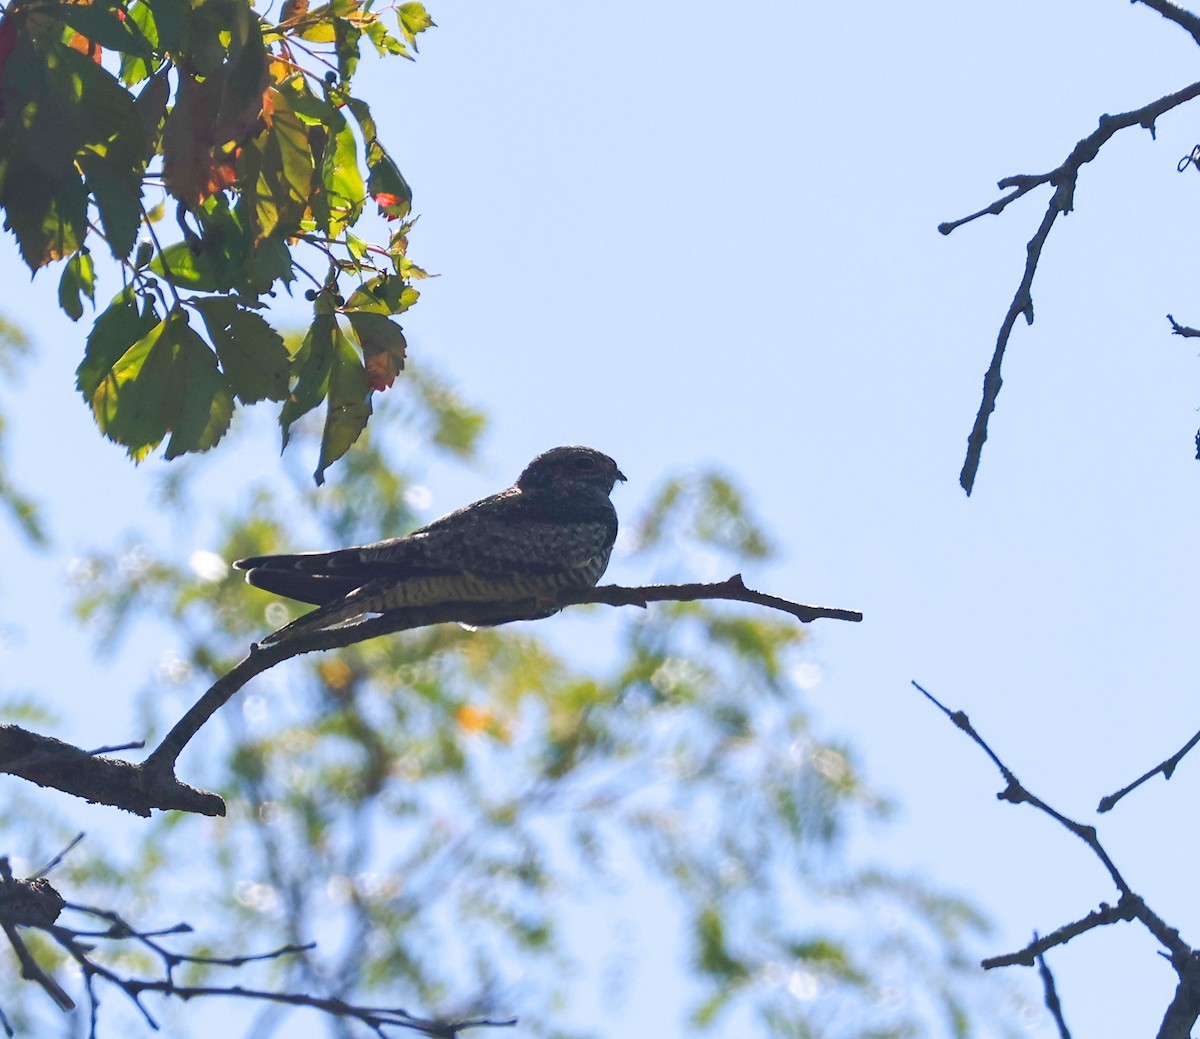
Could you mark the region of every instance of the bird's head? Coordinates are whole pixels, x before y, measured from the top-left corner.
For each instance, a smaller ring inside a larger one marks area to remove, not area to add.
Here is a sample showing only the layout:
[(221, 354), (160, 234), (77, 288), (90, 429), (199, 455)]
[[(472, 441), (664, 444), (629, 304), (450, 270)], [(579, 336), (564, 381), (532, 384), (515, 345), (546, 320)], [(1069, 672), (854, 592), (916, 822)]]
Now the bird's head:
[(581, 446), (574, 445), (553, 448), (536, 457), (523, 471), (517, 481), (517, 487), (524, 491), (577, 493), (581, 491), (598, 491), (605, 496), (609, 495), (616, 482), (626, 480), (613, 459), (599, 451)]

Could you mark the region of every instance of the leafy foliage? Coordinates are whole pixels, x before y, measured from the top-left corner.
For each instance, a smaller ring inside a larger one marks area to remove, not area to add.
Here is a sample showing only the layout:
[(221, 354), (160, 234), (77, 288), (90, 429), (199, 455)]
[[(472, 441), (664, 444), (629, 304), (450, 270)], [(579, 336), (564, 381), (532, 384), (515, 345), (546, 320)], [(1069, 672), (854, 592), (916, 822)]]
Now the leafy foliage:
[[(26, 539), (33, 544), (43, 546), (49, 541), (40, 510), (34, 499), (14, 483), (3, 457), (3, 449), (6, 437), (6, 422), (4, 414), (0, 414), (0, 506), (7, 510)], [(7, 320), (0, 318), (0, 371), (12, 381), (18, 375), (28, 350), (28, 342), (23, 332)]]
[[(205, 907), (224, 949), (321, 938), (321, 947), (287, 967), (281, 984), (341, 996), (357, 993), (446, 1013), (520, 1014), (525, 1032), (566, 1034), (583, 1020), (559, 1020), (582, 997), (571, 965), (582, 949), (629, 958), (616, 936), (579, 923), (579, 913), (628, 916), (619, 892), (628, 885), (649, 884), (687, 935), (697, 1028), (756, 1019), (763, 1033), (784, 1036), (966, 1034), (961, 1004), (978, 972), (964, 945), (984, 924), (969, 907), (908, 878), (848, 862), (842, 841), (850, 825), (879, 818), (888, 806), (864, 784), (850, 750), (816, 733), (794, 677), (804, 636), (796, 624), (735, 607), (689, 602), (607, 617), (595, 608), (588, 628), (604, 633), (606, 663), (591, 670), (572, 665), (551, 641), (570, 625), (552, 621), (473, 633), (446, 624), (295, 661), (246, 690), (223, 712), (227, 730), (202, 732), (203, 753), (184, 756), (188, 777), (220, 790), (230, 808), (227, 820), (168, 819), (145, 837), (145, 860), (161, 864), (147, 884)], [(296, 607), (246, 585), (221, 562), (248, 554), (392, 535), (415, 523), (413, 475), (369, 445), (321, 493), (276, 479), (247, 490), (247, 510), (206, 532), (212, 547), (184, 564), (144, 547), (96, 555), (78, 568), (79, 613), (110, 638), (132, 632), (143, 614), (170, 625), (178, 652), (168, 688), (156, 679), (146, 697), (146, 713), (159, 724), (236, 659), (250, 640), (284, 621)], [(682, 547), (719, 554), (732, 565), (767, 553), (768, 541), (726, 476), (704, 472), (668, 482), (622, 547), (648, 573)], [(401, 400), (431, 440), (444, 430), (478, 429), (479, 419), (429, 378), (408, 384)], [(198, 516), (184, 479), (175, 478), (168, 499), (183, 524)], [(322, 532), (299, 534), (293, 520), (313, 510), (322, 518)], [(454, 454), (471, 456), (474, 436), (455, 438)]]
[[(325, 402), (327, 410), (316, 479), (356, 441), (370, 416), (372, 394), (389, 388), (404, 363), (405, 342), (395, 318), (418, 300), (412, 283), (426, 274), (407, 258), (412, 191), (379, 138), (370, 107), (351, 90), (364, 42), (381, 55), (414, 56), (417, 35), (434, 25), (423, 5), (412, 1), (376, 14), (372, 0), (339, 0), (316, 7), (289, 0), (278, 23), (271, 24), (245, 0), (14, 0), (0, 18), (0, 208), (31, 271), (61, 260), (59, 306), (76, 321), (97, 292), (94, 240), (102, 240), (122, 271), (123, 285), (94, 321), (77, 383), (102, 432), (140, 460), (166, 441), (166, 457), (208, 450), (226, 434), (236, 402), (279, 401), (284, 445), (294, 421)], [(260, 311), (281, 286), (290, 293), (299, 275), (310, 281), (313, 323), (300, 351), (291, 354)], [(371, 204), (393, 226), (385, 245), (370, 245), (352, 232)], [(324, 272), (312, 276), (297, 258), (303, 245), (313, 251)], [(177, 240), (167, 241), (167, 209), (172, 209)]]

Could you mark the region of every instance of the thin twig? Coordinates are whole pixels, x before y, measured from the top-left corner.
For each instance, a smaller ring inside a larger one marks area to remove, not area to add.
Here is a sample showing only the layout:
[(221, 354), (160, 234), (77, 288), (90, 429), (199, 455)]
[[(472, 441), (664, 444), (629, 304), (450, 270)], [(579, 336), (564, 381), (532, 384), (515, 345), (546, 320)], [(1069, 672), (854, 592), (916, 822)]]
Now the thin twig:
[(1008, 966), (1034, 966), (1047, 950), (1066, 944), (1074, 938), (1098, 927), (1135, 919), (1136, 899), (1123, 899), (1115, 906), (1104, 903), (1081, 919), (1065, 924), (1046, 936), (1035, 935), (1031, 942), (1017, 951), (983, 959), (982, 965), (985, 970)]
[(1183, 758), (1200, 742), (1200, 732), (1196, 732), (1178, 751), (1126, 786), (1114, 793), (1107, 795), (1101, 799), (1098, 808), (1098, 812), (1103, 813), (1111, 810), (1121, 799), (1156, 775), (1162, 774), (1165, 780), (1170, 780), (1175, 769)]
[(1200, 337), (1200, 330), (1189, 326), (1185, 326), (1178, 323), (1171, 314), (1167, 314), (1167, 318), (1171, 325), (1173, 334), (1179, 335), (1183, 337)]
[[(160, 936), (192, 932), (188, 923), (161, 930), (140, 931), (111, 911), (70, 903), (59, 902), (60, 906), (108, 921), (109, 925), (105, 931), (83, 930), (51, 922), (39, 924), (81, 969), (90, 1004), (91, 1036), (96, 1034), (98, 998), (95, 982), (105, 981), (119, 989), (136, 1007), (150, 1027), (157, 1030), (159, 1024), (142, 1001), (143, 994), (154, 993), (182, 1000), (208, 996), (229, 997), (281, 1005), (311, 1008), (339, 1018), (359, 1021), (382, 1037), (384, 1028), (402, 1028), (421, 1033), (431, 1039), (455, 1039), (464, 1030), (485, 1027), (507, 1027), (516, 1024), (516, 1019), (471, 1018), (451, 1020), (418, 1017), (399, 1007), (379, 1007), (353, 1004), (337, 996), (319, 996), (308, 993), (257, 989), (234, 985), (179, 985), (174, 978), (174, 969), (183, 963), (236, 969), (253, 962), (276, 960), (309, 951), (314, 944), (289, 944), (265, 953), (221, 957), (193, 955), (172, 951), (155, 939)], [(133, 941), (161, 960), (162, 977), (125, 977), (109, 965), (93, 957), (95, 939)], [(53, 984), (64, 1011), (74, 1006), (64, 991), (37, 966), (27, 952), (22, 959), (23, 975), (44, 985)], [(12, 927), (0, 906), (0, 923), (6, 932)]]
[(80, 832), (61, 850), (56, 854), (44, 865), (32, 875), (33, 879), (41, 878), (57, 867), (72, 850), (81, 843), (85, 836), (84, 832)]
[[(1071, 1039), (1069, 1030), (1066, 1024), (1060, 1000), (1058, 996), (1053, 976), (1043, 956), (1039, 954), (1037, 958), (1037, 964), (1043, 987), (1043, 997), (1046, 1006), (1058, 1028), (1060, 1039)], [(1035, 932), (1034, 939), (1038, 939)]]

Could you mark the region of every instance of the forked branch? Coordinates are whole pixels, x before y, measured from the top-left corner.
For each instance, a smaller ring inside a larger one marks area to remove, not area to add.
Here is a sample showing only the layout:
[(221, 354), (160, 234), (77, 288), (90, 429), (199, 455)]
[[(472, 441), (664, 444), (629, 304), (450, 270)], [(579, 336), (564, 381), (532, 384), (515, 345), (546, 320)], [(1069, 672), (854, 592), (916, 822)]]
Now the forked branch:
[[(939, 224), (939, 232), (946, 234), (984, 215), (998, 215), (1011, 203), (1038, 187), (1050, 183), (1054, 188), (1041, 222), (1026, 246), (1026, 259), (1022, 276), (1001, 324), (990, 365), (985, 375), (981, 402), (968, 442), (966, 457), (960, 475), (960, 484), (969, 496), (972, 491), (988, 429), (988, 424), (1002, 386), (1001, 367), (1010, 336), (1018, 318), (1023, 316), (1029, 325), (1034, 319), (1032, 284), (1047, 238), (1057, 217), (1072, 211), (1076, 184), (1082, 166), (1096, 158), (1102, 146), (1120, 130), (1141, 125), (1153, 134), (1156, 121), (1160, 116), (1200, 95), (1199, 81), (1137, 109), (1116, 115), (1101, 115), (1096, 131), (1079, 141), (1059, 167), (1042, 174), (1013, 176), (1001, 180), (997, 186), (1011, 191), (986, 207), (958, 220)], [(1193, 22), (1198, 21), (1186, 11), (1166, 12), (1175, 5), (1150, 0), (1141, 1), (1195, 33), (1185, 16)]]
[[(275, 643), (254, 645), (243, 659), (214, 683), (164, 737), (159, 746), (140, 765), (82, 749), (11, 726), (0, 726), (0, 771), (92, 801), (122, 808), (145, 817), (154, 809), (171, 809), (207, 815), (224, 815), (225, 804), (218, 795), (188, 786), (175, 778), (175, 763), (180, 753), (207, 721), (251, 679), (283, 661), (312, 652), (337, 649), (375, 637), (445, 622), (484, 626), (524, 619), (540, 619), (546, 615), (545, 602), (532, 601), (512, 603), (451, 603), (399, 609), (347, 626), (294, 636)], [(631, 587), (612, 585), (562, 593), (556, 601), (560, 607), (589, 603), (644, 606), (652, 602), (718, 600), (747, 602), (784, 612), (804, 623), (823, 618), (857, 622), (863, 619), (859, 611), (801, 604), (747, 588), (739, 574), (723, 582)]]

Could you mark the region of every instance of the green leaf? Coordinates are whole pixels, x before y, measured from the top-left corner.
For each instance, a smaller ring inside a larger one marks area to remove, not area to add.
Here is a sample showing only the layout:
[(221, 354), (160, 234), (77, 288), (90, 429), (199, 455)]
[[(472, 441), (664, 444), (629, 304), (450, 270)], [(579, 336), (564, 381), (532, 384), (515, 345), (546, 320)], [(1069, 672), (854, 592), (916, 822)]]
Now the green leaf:
[(157, 147), (166, 113), (166, 108), (170, 95), (170, 85), (168, 75), (168, 69), (164, 69), (152, 76), (135, 100), (134, 104), (142, 123), (148, 141), (148, 151), (153, 152)]
[(394, 162), (377, 139), (376, 125), (368, 105), (360, 99), (347, 96), (346, 103), (359, 124), (366, 146), (366, 155), (369, 174), (367, 184), (368, 192), (378, 205), (382, 214), (390, 219), (400, 219), (411, 211), (412, 195), (411, 189)]
[(289, 384), (289, 358), (286, 346), (278, 332), (259, 315), (240, 307), (228, 297), (204, 297), (189, 301), (201, 314), (225, 375), (237, 398), (247, 404), (266, 399), (281, 401), (287, 399)]
[(207, 291), (223, 292), (237, 289), (255, 295), (269, 287), (269, 283), (260, 287), (253, 279), (253, 243), (242, 212), (230, 208), (228, 199), (223, 192), (207, 197), (194, 213), (200, 226), (201, 236), (192, 235), (189, 240), (169, 246), (151, 262), (150, 269), (167, 277), (176, 287)]
[(182, 46), (185, 29), (191, 13), (191, 5), (188, 0), (144, 0), (152, 15), (156, 31), (155, 35), (157, 48), (160, 52), (177, 53)]
[(397, 16), (400, 30), (405, 39), (417, 50), (416, 35), (436, 25), (428, 13), (424, 5), (418, 2), (408, 2), (398, 5)]
[(244, 150), (240, 166), (246, 171), (251, 157), (258, 159), (254, 178), (243, 175), (243, 181), (254, 184), (256, 238), (264, 238), (281, 228), (281, 233), (289, 236), (295, 233), (307, 208), (315, 170), (306, 126), (290, 107), (286, 95), (274, 88), (267, 91), (264, 107), (265, 131)]
[(85, 187), (95, 199), (106, 240), (113, 256), (119, 260), (127, 258), (135, 247), (141, 220), (141, 174), (86, 151), (78, 160), (79, 167), (83, 170)]
[(171, 348), (169, 338), (170, 316), (159, 322), (120, 357), (100, 382), (91, 400), (94, 417), (101, 431), (112, 440), (127, 447), (131, 457), (140, 462), (162, 439), (167, 431), (167, 419), (161, 403), (170, 385)]
[(168, 246), (152, 259), (149, 266), (152, 271), (164, 276), (177, 287), (203, 291), (220, 291), (229, 287), (219, 282), (210, 258), (196, 243), (180, 242)]
[(233, 400), (228, 387), (217, 366), (217, 357), (190, 326), (184, 316), (171, 322), (174, 352), (170, 372), (170, 383), (164, 403), (168, 416), (168, 427), (172, 433), (165, 452), (166, 459), (173, 459), (185, 453), (207, 451), (219, 441), (228, 429), (233, 411)]
[(379, 207), (381, 214), (390, 219), (404, 218), (411, 210), (412, 192), (410, 187), (391, 158), (384, 153), (381, 158), (371, 167), (368, 180), (368, 191)]
[(69, 3), (39, 4), (38, 11), (67, 25), (81, 36), (107, 49), (147, 59), (152, 56), (153, 46), (136, 20), (128, 17), (120, 4), (94, 2), (89, 4)]
[(380, 275), (369, 280), (353, 293), (347, 301), (343, 309), (349, 312), (357, 311), (380, 314), (400, 314), (413, 305), (419, 297), (419, 292), (398, 276)]
[(87, 341), (85, 356), (76, 372), (77, 387), (90, 406), (101, 383), (109, 374), (115, 363), (137, 342), (147, 335), (159, 322), (158, 314), (149, 300), (144, 308), (139, 310), (137, 297), (132, 287), (128, 285), (97, 318)]
[(277, 232), (259, 241), (255, 245), (251, 261), (250, 277), (256, 292), (266, 292), (274, 282), (281, 281), (286, 284), (297, 280), (290, 250), (284, 236)]
[(192, 329), (184, 311), (174, 310), (124, 353), (100, 382), (92, 399), (94, 416), (103, 434), (126, 447), (131, 457), (140, 461), (170, 432), (166, 458), (174, 458), (186, 452), (207, 450), (225, 434), (232, 414), (232, 397), (217, 367), (217, 357)]
[(289, 107), (308, 125), (330, 126), (340, 122), (342, 118), (335, 105), (327, 98), (314, 93), (305, 78), (299, 75), (294, 75), (275, 86), (286, 97)]
[(748, 976), (745, 964), (732, 956), (726, 944), (723, 919), (719, 908), (713, 904), (703, 908), (696, 918), (694, 926), (694, 939), (697, 945), (696, 965), (699, 970), (726, 984), (733, 984), (744, 981)]
[[(335, 50), (339, 79), (344, 82), (348, 81), (353, 77), (359, 58), (359, 41), (362, 35), (359, 20), (336, 16), (334, 20), (335, 40)], [(338, 0), (335, 0), (334, 7), (339, 7)], [(360, 6), (355, 2), (354, 7)]]
[(129, 86), (148, 78), (153, 72), (153, 50), (159, 45), (158, 28), (152, 10), (145, 0), (135, 0), (127, 7), (127, 17), (135, 26), (149, 44), (150, 50), (147, 54), (123, 53), (121, 58), (120, 73), (121, 81)]
[(60, 279), (58, 292), (60, 306), (74, 322), (83, 315), (82, 295), (94, 302), (94, 265), (90, 254), (84, 249), (67, 259)]
[(408, 50), (402, 41), (390, 34), (384, 24), (380, 21), (373, 21), (366, 26), (365, 33), (380, 55), (397, 55), (412, 59)]
[(327, 194), (330, 214), (326, 231), (332, 237), (337, 237), (345, 228), (354, 224), (361, 213), (366, 192), (358, 162), (357, 141), (349, 125), (343, 119), (340, 128), (328, 140), (322, 157), (321, 180)]
[(95, 191), (105, 225), (117, 236), (113, 247), (122, 258), (126, 243), (132, 246), (133, 234), (126, 214), (140, 197), (146, 146), (146, 135), (130, 95), (109, 72), (53, 35), (18, 32), (0, 76), (4, 110), (21, 116), (0, 121), (0, 204), (6, 209), (6, 226), (14, 232), (25, 261), (33, 270), (76, 251), (86, 239), (88, 191)]
[(223, 28), (223, 36), (227, 35), (229, 41), (224, 69), (224, 94), (218, 115), (222, 124), (235, 125), (250, 113), (257, 113), (261, 108), (261, 98), (270, 81), (267, 67), (269, 58), (263, 39), (263, 22), (246, 0), (229, 0), (227, 7), (229, 24)]
[(291, 425), (299, 418), (317, 406), (325, 396), (329, 383), (334, 351), (334, 335), (336, 324), (333, 313), (328, 309), (324, 293), (317, 298), (314, 318), (293, 361), (293, 366), (299, 369), (296, 384), (281, 410), (279, 422), (282, 430), (282, 446), (286, 448), (289, 438)]
[(344, 455), (359, 437), (366, 425), (372, 410), (369, 398), (370, 388), (367, 374), (355, 348), (334, 323), (334, 346), (333, 363), (329, 381), (327, 414), (322, 437), (319, 460), (314, 479), (318, 485), (324, 484), (324, 474), (328, 467)]

